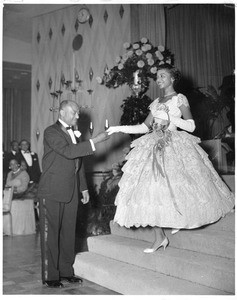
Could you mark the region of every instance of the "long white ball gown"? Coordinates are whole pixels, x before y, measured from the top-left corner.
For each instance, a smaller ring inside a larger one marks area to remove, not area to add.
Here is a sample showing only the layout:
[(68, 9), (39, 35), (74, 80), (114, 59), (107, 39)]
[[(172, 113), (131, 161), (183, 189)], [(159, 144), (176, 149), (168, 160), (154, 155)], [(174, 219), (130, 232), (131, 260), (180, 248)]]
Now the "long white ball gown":
[[(119, 191), (116, 197), (115, 204), (117, 206), (114, 221), (123, 226), (128, 227), (153, 226), (190, 229), (199, 227), (206, 224), (212, 223), (224, 216), (234, 208), (234, 195), (229, 189), (219, 176), (208, 157), (207, 153), (199, 146), (200, 139), (184, 131), (178, 131), (176, 126), (171, 123), (165, 133), (167, 137), (167, 144), (161, 151), (159, 147), (161, 140), (159, 132), (153, 131), (133, 141), (131, 145), (132, 149), (126, 157), (126, 162), (123, 168), (123, 175), (119, 183)], [(179, 108), (182, 104), (189, 105), (186, 97), (182, 94), (178, 94), (164, 104), (159, 103), (159, 99), (154, 100), (150, 106), (154, 118), (161, 105), (168, 107), (170, 114), (181, 118), (181, 112)]]

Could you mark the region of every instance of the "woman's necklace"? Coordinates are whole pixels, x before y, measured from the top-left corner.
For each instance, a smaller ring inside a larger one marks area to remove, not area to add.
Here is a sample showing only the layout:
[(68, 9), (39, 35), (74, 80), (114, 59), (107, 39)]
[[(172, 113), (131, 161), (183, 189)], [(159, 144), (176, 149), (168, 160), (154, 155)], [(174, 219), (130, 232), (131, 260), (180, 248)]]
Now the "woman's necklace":
[(170, 100), (169, 97), (175, 94), (176, 94), (176, 92), (172, 92), (172, 93), (165, 95), (162, 97), (161, 98), (159, 102), (161, 103), (165, 103)]
[(14, 172), (12, 170), (12, 177), (11, 175), (12, 179), (15, 179), (21, 172), (21, 168), (18, 169), (18, 170)]
[(20, 169), (19, 167), (16, 171), (12, 171), (13, 174), (15, 174), (19, 172), (20, 170)]
[(176, 94), (176, 92), (173, 92), (169, 94), (162, 96), (165, 98), (170, 96), (174, 94)]

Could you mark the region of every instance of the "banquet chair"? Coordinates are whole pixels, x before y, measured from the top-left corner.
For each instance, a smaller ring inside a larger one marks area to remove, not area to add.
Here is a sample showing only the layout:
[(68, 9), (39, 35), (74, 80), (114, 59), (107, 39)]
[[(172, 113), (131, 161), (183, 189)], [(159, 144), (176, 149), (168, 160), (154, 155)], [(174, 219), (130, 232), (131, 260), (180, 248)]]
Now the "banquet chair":
[(13, 235), (23, 235), (34, 234), (36, 231), (36, 226), (34, 208), (34, 199), (28, 198), (23, 198), (19, 199), (13, 199), (12, 204), (11, 210), (12, 220), (12, 231)]
[(3, 202), (2, 206), (3, 212), (3, 234), (6, 235), (12, 235), (12, 219), (11, 210), (13, 194), (13, 187), (5, 187), (3, 193)]

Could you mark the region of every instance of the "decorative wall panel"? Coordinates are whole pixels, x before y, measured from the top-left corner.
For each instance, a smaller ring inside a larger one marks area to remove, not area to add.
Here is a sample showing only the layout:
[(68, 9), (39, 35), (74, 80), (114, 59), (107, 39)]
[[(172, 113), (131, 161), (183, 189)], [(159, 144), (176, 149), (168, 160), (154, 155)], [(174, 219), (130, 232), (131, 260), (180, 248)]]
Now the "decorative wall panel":
[[(59, 103), (65, 99), (73, 99), (81, 106), (81, 116), (79, 122), (79, 128), (82, 132), (84, 140), (91, 136), (88, 131), (90, 121), (94, 126), (94, 135), (103, 130), (106, 118), (110, 125), (118, 125), (121, 115), (120, 106), (129, 93), (128, 89), (124, 87), (112, 90), (99, 85), (96, 80), (96, 76), (102, 76), (106, 64), (109, 68), (114, 65), (116, 57), (122, 53), (124, 42), (130, 41), (130, 5), (115, 4), (111, 5), (100, 4), (87, 5), (91, 14), (90, 21), (83, 24), (76, 23), (77, 14), (82, 5), (73, 5), (46, 15), (35, 18), (33, 23), (32, 58), (32, 106), (31, 143), (41, 159), (43, 154), (43, 133), (46, 127), (54, 123), (57, 119)], [(123, 139), (119, 133), (105, 142), (97, 145), (96, 155), (88, 160), (87, 169), (94, 170), (102, 170), (110, 169), (123, 145)], [(73, 42), (77, 34), (82, 41), (81, 47), (77, 50), (73, 50)], [(63, 84), (63, 82), (72, 81), (71, 86)], [(77, 92), (72, 92), (77, 82)], [(124, 138), (124, 144), (128, 140)]]

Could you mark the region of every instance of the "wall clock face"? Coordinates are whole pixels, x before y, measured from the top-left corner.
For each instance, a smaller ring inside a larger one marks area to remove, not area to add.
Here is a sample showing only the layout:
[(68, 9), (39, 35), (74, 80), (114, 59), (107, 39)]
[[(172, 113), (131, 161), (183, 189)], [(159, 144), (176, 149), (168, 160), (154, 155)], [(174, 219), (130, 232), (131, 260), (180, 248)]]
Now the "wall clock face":
[(86, 8), (81, 8), (78, 13), (78, 14), (77, 18), (79, 23), (84, 23), (88, 21), (90, 16), (90, 13), (88, 9)]

